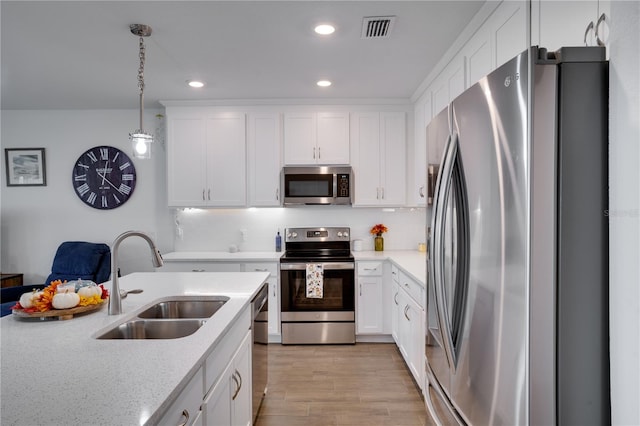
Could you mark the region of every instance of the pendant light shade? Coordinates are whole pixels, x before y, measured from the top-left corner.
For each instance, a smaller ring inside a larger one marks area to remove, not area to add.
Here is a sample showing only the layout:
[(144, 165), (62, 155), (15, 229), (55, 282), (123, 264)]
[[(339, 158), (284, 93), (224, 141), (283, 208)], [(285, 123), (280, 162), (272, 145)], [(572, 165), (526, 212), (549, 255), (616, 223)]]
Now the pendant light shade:
[(140, 90), (139, 97), (139, 129), (129, 134), (133, 150), (133, 157), (141, 159), (150, 159), (152, 151), (151, 148), (154, 140), (153, 135), (144, 131), (143, 123), (144, 107), (144, 67), (146, 56), (146, 51), (144, 43), (144, 37), (150, 36), (152, 31), (151, 27), (143, 24), (131, 24), (130, 29), (131, 33), (139, 37), (139, 56), (140, 62), (138, 72), (138, 86)]

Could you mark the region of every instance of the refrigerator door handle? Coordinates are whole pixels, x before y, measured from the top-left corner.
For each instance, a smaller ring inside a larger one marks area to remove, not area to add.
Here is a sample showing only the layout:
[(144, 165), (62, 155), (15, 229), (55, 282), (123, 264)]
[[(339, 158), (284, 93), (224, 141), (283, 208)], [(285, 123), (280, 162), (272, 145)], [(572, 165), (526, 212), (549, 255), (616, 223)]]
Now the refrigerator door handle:
[(443, 271), (444, 267), (444, 236), (446, 204), (448, 200), (454, 161), (457, 151), (457, 135), (453, 138), (450, 134), (446, 142), (442, 166), (438, 172), (435, 191), (432, 222), (432, 245), (430, 249), (432, 264), (430, 269), (433, 279), (436, 310), (436, 315), (444, 349), (451, 369), (454, 370), (456, 363), (449, 324), (447, 320)]
[[(450, 367), (455, 370), (457, 363), (457, 343), (461, 341), (466, 307), (466, 298), (468, 283), (469, 245), (469, 227), (467, 193), (462, 162), (459, 151), (459, 140), (456, 132), (448, 141), (446, 155), (442, 168), (442, 173), (439, 177), (437, 204), (434, 202), (434, 221), (432, 229), (434, 233), (435, 246), (432, 252), (433, 262), (434, 291), (438, 322), (442, 335), (442, 342)], [(445, 259), (444, 252), (445, 248), (444, 239), (445, 229), (447, 225), (445, 218), (448, 203), (452, 196), (455, 204), (453, 219), (455, 223), (456, 232), (455, 243), (455, 276), (452, 283), (452, 304), (447, 303), (446, 285), (444, 277)], [(449, 313), (449, 305), (453, 311)]]

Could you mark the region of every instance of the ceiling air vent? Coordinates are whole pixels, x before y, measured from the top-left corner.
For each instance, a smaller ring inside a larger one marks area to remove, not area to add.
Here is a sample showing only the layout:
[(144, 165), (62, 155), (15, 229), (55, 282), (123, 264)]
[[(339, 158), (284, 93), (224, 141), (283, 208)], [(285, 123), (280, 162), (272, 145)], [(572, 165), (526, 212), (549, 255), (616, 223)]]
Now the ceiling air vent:
[(374, 17), (364, 17), (363, 21), (361, 38), (365, 39), (376, 38), (384, 38), (388, 37), (395, 21), (396, 16), (378, 16)]

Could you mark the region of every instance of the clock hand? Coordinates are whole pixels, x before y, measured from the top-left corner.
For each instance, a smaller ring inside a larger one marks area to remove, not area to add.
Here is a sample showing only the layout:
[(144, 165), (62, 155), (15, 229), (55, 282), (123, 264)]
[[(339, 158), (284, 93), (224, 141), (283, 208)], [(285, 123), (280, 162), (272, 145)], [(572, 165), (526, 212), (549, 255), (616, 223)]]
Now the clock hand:
[(104, 175), (102, 177), (102, 181), (101, 185), (104, 185), (106, 178), (106, 172), (109, 160), (106, 160), (105, 162), (104, 171)]
[(96, 170), (97, 175), (103, 179), (103, 182), (107, 181), (106, 182), (115, 189), (121, 194), (124, 195), (124, 193), (117, 187), (107, 179), (105, 174), (100, 174), (100, 172)]

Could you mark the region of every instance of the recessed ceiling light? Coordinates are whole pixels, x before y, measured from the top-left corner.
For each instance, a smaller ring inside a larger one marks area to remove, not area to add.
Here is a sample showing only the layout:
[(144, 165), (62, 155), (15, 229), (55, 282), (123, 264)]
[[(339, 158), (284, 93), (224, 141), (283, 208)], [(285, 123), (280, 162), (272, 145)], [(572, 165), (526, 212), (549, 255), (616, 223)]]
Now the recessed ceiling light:
[(325, 80), (321, 80), (316, 83), (316, 84), (321, 87), (327, 87), (331, 85), (332, 84), (331, 81)]
[(202, 88), (204, 85), (204, 83), (200, 81), (192, 80), (188, 80), (187, 83), (190, 87), (195, 88)]
[(318, 34), (323, 35), (327, 35), (331, 34), (335, 32), (335, 27), (329, 24), (320, 24), (314, 28), (314, 31)]

